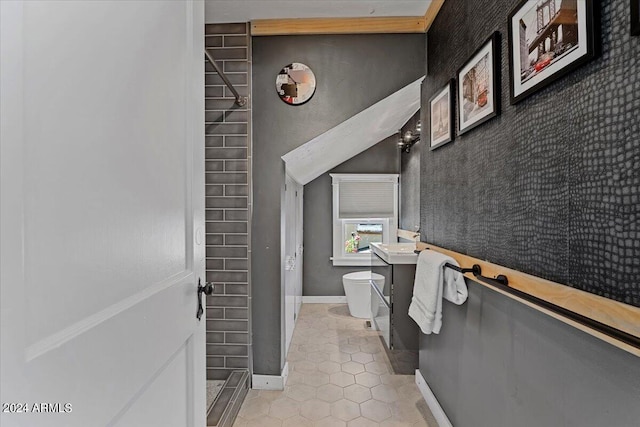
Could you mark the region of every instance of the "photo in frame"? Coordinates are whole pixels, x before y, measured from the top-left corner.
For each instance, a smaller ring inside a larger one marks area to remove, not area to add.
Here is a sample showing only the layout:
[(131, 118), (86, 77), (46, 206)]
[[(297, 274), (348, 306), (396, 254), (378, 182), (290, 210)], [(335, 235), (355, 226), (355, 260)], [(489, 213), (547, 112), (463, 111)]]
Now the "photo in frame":
[(522, 0), (509, 15), (508, 22), (510, 79), (511, 85), (510, 101), (513, 105), (596, 57), (596, 25), (594, 17), (594, 0)]
[(631, 35), (637, 36), (640, 35), (640, 0), (630, 0), (631, 24)]
[(454, 128), (455, 116), (454, 101), (455, 83), (452, 78), (448, 83), (437, 92), (430, 100), (430, 149), (432, 150), (450, 142), (454, 139)]
[(463, 134), (496, 116), (499, 112), (500, 92), (500, 33), (495, 31), (457, 72), (458, 134)]

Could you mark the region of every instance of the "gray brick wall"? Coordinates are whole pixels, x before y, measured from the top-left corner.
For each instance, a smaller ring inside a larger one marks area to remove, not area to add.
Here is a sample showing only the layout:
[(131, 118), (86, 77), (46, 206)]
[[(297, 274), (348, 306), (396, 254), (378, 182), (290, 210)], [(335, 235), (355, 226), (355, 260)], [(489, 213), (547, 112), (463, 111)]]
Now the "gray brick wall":
[[(250, 334), (248, 316), (250, 289), (250, 280), (248, 268), (250, 254), (249, 239), (251, 203), (250, 178), (251, 148), (250, 128), (251, 116), (250, 102), (244, 107), (237, 106), (233, 95), (210, 64), (206, 63), (205, 87), (206, 159), (206, 280), (214, 284), (214, 295), (207, 298), (207, 379), (226, 379), (232, 370), (250, 367)], [(234, 24), (209, 24), (205, 26), (205, 46), (243, 97), (250, 93), (251, 68), (250, 57), (250, 47), (247, 23)]]

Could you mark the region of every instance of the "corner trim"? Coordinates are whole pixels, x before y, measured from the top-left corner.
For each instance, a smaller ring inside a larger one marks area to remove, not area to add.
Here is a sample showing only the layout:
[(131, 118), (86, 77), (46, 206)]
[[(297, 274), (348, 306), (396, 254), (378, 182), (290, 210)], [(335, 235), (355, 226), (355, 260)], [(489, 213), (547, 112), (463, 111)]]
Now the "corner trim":
[(440, 10), (445, 0), (432, 0), (424, 16), (423, 25), (424, 25), (423, 30), (426, 34), (428, 31)]
[(256, 374), (252, 375), (252, 389), (263, 390), (284, 390), (288, 377), (289, 369), (288, 362), (286, 362), (283, 368), (281, 375), (258, 375)]
[(415, 376), (416, 385), (417, 385), (421, 393), (439, 426), (440, 427), (453, 427), (445, 412), (438, 402), (436, 397), (426, 382), (419, 369), (416, 369)]
[(311, 304), (346, 304), (347, 302), (346, 296), (303, 296), (302, 299), (303, 305), (304, 303)]

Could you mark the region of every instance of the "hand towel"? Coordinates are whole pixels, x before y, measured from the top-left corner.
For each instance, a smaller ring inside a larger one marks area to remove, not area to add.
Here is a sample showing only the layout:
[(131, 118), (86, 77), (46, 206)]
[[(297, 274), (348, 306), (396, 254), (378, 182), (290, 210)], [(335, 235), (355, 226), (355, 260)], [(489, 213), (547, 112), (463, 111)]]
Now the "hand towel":
[(430, 250), (423, 250), (419, 255), (416, 268), (412, 301), (409, 308), (409, 315), (418, 325), (424, 334), (439, 333), (442, 323), (442, 297), (455, 304), (460, 305), (466, 301), (468, 295), (468, 291), (462, 274), (452, 269), (443, 266), (447, 263), (458, 266), (457, 262), (452, 257)]

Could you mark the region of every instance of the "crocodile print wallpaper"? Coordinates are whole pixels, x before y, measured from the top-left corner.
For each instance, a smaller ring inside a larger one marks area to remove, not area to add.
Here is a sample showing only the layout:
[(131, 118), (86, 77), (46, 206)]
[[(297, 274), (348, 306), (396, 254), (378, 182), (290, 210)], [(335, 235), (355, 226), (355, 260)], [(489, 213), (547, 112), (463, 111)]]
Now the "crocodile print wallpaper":
[(501, 32), (502, 104), (500, 115), (434, 152), (421, 147), (421, 220), (422, 240), (632, 305), (640, 305), (640, 38), (629, 35), (630, 4), (628, 0), (595, 2), (600, 14), (601, 54), (596, 59), (516, 105), (509, 104), (507, 15), (519, 0), (474, 1), (448, 0), (428, 33), (428, 74), (423, 90), (422, 120), (424, 129), (429, 129), (427, 101), (447, 80), (455, 76), (456, 70), (493, 31)]

